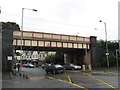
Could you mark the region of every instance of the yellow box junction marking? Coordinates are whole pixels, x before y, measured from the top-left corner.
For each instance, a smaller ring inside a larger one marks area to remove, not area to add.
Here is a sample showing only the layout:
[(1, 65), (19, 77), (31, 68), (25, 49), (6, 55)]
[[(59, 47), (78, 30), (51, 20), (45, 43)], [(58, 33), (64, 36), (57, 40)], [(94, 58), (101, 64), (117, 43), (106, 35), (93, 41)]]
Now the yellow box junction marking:
[(92, 75), (91, 75), (88, 73), (86, 73), (87, 75), (103, 83), (111, 87), (111, 88), (115, 88), (117, 87), (113, 86), (106, 82), (100, 79), (96, 78)]
[(71, 76), (67, 76), (69, 82), (72, 83), (72, 81), (70, 77)]
[(86, 90), (90, 90), (82, 86), (75, 84), (71, 82), (63, 81), (65, 80), (57, 79), (52, 77), (48, 77), (48, 78), (56, 80), (67, 83), (71, 84), (80, 88), (82, 88)]
[[(104, 84), (102, 83), (82, 83), (80, 84), (78, 85), (93, 85)], [(116, 82), (107, 82), (110, 83), (118, 83)]]

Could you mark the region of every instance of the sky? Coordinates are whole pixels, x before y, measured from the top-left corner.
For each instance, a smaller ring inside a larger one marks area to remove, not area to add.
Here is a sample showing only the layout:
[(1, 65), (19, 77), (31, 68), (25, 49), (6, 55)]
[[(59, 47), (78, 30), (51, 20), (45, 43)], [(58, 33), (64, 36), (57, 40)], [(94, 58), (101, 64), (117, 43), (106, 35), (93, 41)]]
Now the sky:
[[(23, 24), (23, 30), (28, 31), (42, 32), (51, 33), (61, 34), (74, 35), (89, 37), (90, 36), (97, 36), (98, 41), (100, 39), (106, 40), (105, 39), (105, 27), (104, 23), (98, 21), (101, 20), (106, 23), (107, 36), (108, 40), (118, 40), (118, 4), (119, 0), (0, 0), (1, 13), (0, 16), (0, 21), (7, 22), (7, 21), (14, 22), (15, 22), (21, 26), (22, 14), (22, 8), (26, 8), (28, 9), (24, 9)], [(29, 9), (36, 9), (39, 11), (35, 12), (31, 10), (26, 10)]]

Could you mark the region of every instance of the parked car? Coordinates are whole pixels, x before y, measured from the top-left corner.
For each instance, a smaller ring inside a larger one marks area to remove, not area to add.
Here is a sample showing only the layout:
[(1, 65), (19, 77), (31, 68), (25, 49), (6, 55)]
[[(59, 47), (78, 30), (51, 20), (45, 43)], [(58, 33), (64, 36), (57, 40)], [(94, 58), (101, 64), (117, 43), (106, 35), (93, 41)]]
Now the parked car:
[(26, 68), (27, 67), (32, 68), (35, 68), (35, 65), (31, 64), (27, 64)]
[(44, 63), (46, 64), (42, 64), (42, 68), (44, 69), (52, 65), (48, 63)]
[(63, 73), (64, 71), (64, 67), (60, 65), (52, 65), (46, 68), (45, 69), (46, 73), (50, 73), (49, 72), (54, 74), (59, 73)]
[(71, 64), (65, 64), (62, 66), (66, 69), (64, 70), (80, 70), (81, 68), (82, 67), (77, 65)]
[(27, 64), (22, 64), (22, 67), (27, 67)]

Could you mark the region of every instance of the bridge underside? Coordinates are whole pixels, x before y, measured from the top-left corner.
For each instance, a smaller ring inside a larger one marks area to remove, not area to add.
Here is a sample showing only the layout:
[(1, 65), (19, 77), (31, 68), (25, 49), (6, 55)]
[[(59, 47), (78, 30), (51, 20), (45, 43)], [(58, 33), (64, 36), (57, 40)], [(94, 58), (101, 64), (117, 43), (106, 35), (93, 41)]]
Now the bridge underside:
[[(64, 57), (64, 63), (71, 63), (81, 65), (85, 64), (83, 65), (91, 65), (91, 54), (89, 49), (74, 49), (70, 48), (72, 49), (68, 48), (57, 48), (43, 47), (34, 47), (26, 46), (22, 46), (22, 50), (27, 51), (58, 51), (63, 52), (65, 56)], [(21, 46), (14, 46), (14, 49), (17, 50), (21, 50)]]
[(68, 48), (59, 48), (55, 47), (57, 48), (53, 47), (55, 48), (51, 47), (38, 47), (24, 46), (20, 47), (22, 46), (14, 46), (14, 49), (17, 50), (21, 50), (21, 49), (25, 51), (60, 51), (64, 52), (75, 51), (81, 51), (86, 49), (76, 49), (70, 48), (72, 49)]

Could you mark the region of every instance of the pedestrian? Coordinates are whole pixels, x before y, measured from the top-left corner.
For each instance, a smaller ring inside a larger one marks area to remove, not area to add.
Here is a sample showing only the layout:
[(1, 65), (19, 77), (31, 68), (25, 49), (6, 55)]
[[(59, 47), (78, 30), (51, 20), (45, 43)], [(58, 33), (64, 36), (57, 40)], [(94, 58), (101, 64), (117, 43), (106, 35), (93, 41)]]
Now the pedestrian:
[(20, 64), (17, 65), (18, 71), (19, 73), (20, 65)]

